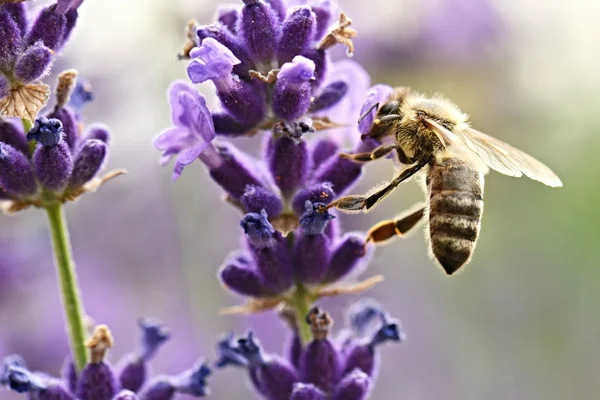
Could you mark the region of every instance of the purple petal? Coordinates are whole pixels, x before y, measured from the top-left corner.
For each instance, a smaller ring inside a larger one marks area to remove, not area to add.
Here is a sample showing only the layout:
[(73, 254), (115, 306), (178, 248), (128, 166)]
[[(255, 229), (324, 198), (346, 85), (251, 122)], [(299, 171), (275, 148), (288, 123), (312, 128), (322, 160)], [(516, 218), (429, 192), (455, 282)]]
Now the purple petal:
[[(373, 106), (377, 104), (381, 105), (393, 94), (394, 90), (390, 85), (378, 84), (369, 89), (366, 95), (366, 99), (360, 110), (360, 116), (366, 115), (359, 123), (359, 130), (362, 135), (367, 134), (370, 130), (378, 110), (378, 108)], [(365, 115), (370, 108), (372, 111)]]
[(193, 49), (190, 54), (192, 61), (188, 67), (188, 74), (192, 82), (196, 83), (200, 83), (210, 79), (222, 79), (226, 78), (231, 74), (234, 65), (239, 64), (240, 60), (226, 47), (214, 39), (209, 37), (203, 40), (201, 45)]
[(177, 180), (180, 176), (186, 166), (190, 164), (199, 157), (202, 152), (207, 149), (211, 144), (201, 142), (196, 144), (181, 151), (178, 156), (176, 160), (175, 165), (173, 176), (173, 181)]

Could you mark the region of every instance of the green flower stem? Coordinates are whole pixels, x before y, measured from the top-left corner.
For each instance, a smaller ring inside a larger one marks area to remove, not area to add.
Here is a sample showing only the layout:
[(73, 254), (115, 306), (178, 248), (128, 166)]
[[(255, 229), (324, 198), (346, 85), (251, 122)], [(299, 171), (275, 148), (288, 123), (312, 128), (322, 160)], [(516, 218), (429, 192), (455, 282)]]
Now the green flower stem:
[(306, 288), (300, 283), (297, 284), (295, 295), (292, 300), (292, 304), (295, 310), (296, 314), (298, 332), (300, 336), (302, 343), (307, 343), (311, 341), (312, 337), (312, 332), (310, 327), (306, 321), (306, 317), (310, 310), (311, 305)]
[(67, 225), (63, 209), (60, 203), (56, 202), (48, 205), (46, 208), (51, 232), (55, 257), (55, 263), (60, 287), (62, 294), (62, 301), (67, 322), (67, 328), (73, 360), (78, 370), (81, 371), (87, 363), (87, 351), (84, 344), (86, 335), (84, 323), (84, 318), (83, 307), (76, 275)]
[[(21, 118), (21, 120), (24, 130), (25, 136), (33, 126), (33, 122), (26, 118)], [(35, 141), (31, 141), (27, 144), (29, 144), (29, 150), (31, 156), (34, 152), (36, 147), (36, 143)]]

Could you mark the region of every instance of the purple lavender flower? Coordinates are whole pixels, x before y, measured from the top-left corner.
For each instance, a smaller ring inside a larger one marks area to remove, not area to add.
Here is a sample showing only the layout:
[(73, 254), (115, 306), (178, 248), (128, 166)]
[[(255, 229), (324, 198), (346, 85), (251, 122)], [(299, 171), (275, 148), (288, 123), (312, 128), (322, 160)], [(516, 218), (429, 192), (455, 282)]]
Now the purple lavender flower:
[[(65, 85), (59, 84), (57, 88), (57, 105), (51, 112), (36, 119), (34, 125), (27, 133), (23, 132), (22, 124), (16, 120), (8, 120), (0, 122), (0, 163), (3, 167), (0, 171), (0, 193), (7, 200), (11, 200), (7, 211), (16, 211), (31, 206), (41, 207), (50, 201), (65, 202), (76, 198), (88, 190), (94, 190), (106, 180), (121, 173), (112, 173), (107, 178), (95, 179), (105, 163), (108, 155), (108, 141), (111, 135), (105, 127), (97, 125), (82, 133), (79, 112), (67, 105), (70, 91), (74, 86), (76, 75), (73, 71), (68, 71), (60, 75), (59, 82), (70, 81)], [(91, 187), (86, 186), (93, 183)]]
[[(217, 345), (218, 360), (215, 365), (219, 368), (234, 367), (246, 369), (250, 382), (259, 396), (267, 400), (322, 400), (326, 399), (345, 400), (365, 400), (376, 378), (372, 372), (364, 372), (351, 356), (354, 348), (362, 345), (365, 336), (357, 331), (357, 327), (346, 327), (346, 334), (334, 339), (331, 335), (332, 321), (330, 315), (315, 307), (307, 316), (312, 331), (313, 339), (308, 343), (300, 348), (299, 363), (295, 360), (264, 352), (259, 342), (251, 332), (236, 339), (231, 334), (227, 335)], [(361, 322), (371, 324), (372, 329), (377, 332), (385, 329), (388, 324), (379, 319), (380, 313), (386, 314), (387, 321), (392, 321), (385, 311), (378, 309), (377, 315)], [(359, 303), (353, 307), (353, 313), (360, 312), (368, 303)], [(372, 345), (371, 359), (377, 357), (376, 346)]]
[(58, 51), (64, 46), (77, 20), (77, 9), (82, 2), (78, 1), (60, 0), (57, 3), (41, 9), (31, 25), (27, 25), (28, 13), (25, 4), (1, 4), (0, 9), (0, 116), (26, 118), (33, 121), (48, 98), (49, 92), (48, 86), (37, 82), (49, 71)]
[[(108, 350), (113, 344), (112, 335), (106, 326), (99, 325), (85, 345), (90, 349), (90, 363), (78, 374), (70, 374), (69, 380), (59, 379), (43, 373), (29, 371), (21, 357), (14, 355), (5, 357), (0, 365), (0, 386), (19, 393), (27, 393), (31, 399), (48, 400), (138, 400), (170, 400), (177, 394), (185, 394), (197, 397), (203, 397), (208, 394), (207, 377), (211, 374), (211, 370), (206, 363), (199, 361), (190, 369), (174, 376), (163, 375), (150, 378), (145, 373), (133, 380), (123, 379), (123, 373), (132, 373), (131, 368), (123, 370), (119, 380), (111, 365), (105, 359)], [(144, 320), (140, 322), (144, 332), (139, 356), (147, 361), (154, 353), (159, 345), (165, 341), (168, 336), (164, 327), (150, 320)], [(126, 355), (119, 364), (131, 367), (131, 355)], [(135, 382), (136, 389), (126, 388)]]
[[(333, 22), (330, 2), (326, 0), (312, 6), (286, 8), (283, 0), (244, 0), (240, 7), (223, 9), (217, 13), (218, 24), (198, 26), (195, 34), (191, 33), (194, 49), (185, 52), (192, 60), (188, 67), (188, 74), (193, 83), (200, 83), (210, 79), (214, 84), (224, 112), (213, 112), (216, 134), (238, 135), (250, 132), (255, 129), (268, 129), (281, 119), (291, 122), (307, 117), (312, 96), (317, 98), (321, 91), (321, 84), (327, 72), (329, 61), (329, 49), (338, 42), (351, 47), (355, 32), (349, 28), (351, 21), (342, 14), (338, 23)], [(337, 101), (344, 96), (343, 91), (338, 91)], [(275, 89), (275, 96), (266, 95)]]
[(172, 109), (172, 121), (174, 126), (165, 130), (156, 137), (153, 143), (155, 147), (163, 152), (161, 163), (166, 164), (172, 156), (177, 156), (173, 177), (174, 181), (180, 176), (184, 168), (199, 157), (207, 164), (213, 166), (219, 166), (221, 162), (215, 148), (211, 143), (215, 136), (214, 128), (210, 113), (207, 108), (205, 98), (198, 93), (192, 86), (182, 81), (177, 81), (170, 86), (168, 99)]

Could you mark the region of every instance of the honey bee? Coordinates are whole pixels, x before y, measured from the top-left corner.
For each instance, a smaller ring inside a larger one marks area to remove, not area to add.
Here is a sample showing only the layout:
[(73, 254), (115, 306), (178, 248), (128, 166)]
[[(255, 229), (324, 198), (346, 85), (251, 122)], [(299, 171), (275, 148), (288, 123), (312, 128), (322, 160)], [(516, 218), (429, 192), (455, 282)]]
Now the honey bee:
[(467, 115), (449, 100), (439, 95), (429, 97), (413, 92), (408, 88), (397, 88), (391, 98), (381, 107), (377, 104), (364, 115), (378, 107), (371, 131), (363, 136), (385, 141), (386, 137), (392, 137), (392, 143), (381, 145), (369, 153), (345, 154), (341, 156), (357, 162), (366, 162), (381, 158), (395, 151), (401, 164), (406, 166), (400, 174), (383, 186), (375, 188), (365, 195), (354, 195), (343, 197), (323, 207), (322, 211), (332, 207), (349, 212), (368, 211), (388, 195), (401, 183), (421, 171), (425, 172), (426, 204), (404, 216), (377, 224), (367, 233), (367, 241), (379, 243), (404, 234), (412, 228), (425, 216), (428, 223), (427, 235), (430, 240), (430, 253), (450, 276), (471, 260), (479, 233), (483, 208), (484, 176), (490, 168), (506, 175), (517, 177), (524, 175), (552, 187), (562, 187), (562, 182), (548, 167), (520, 150), (470, 127)]

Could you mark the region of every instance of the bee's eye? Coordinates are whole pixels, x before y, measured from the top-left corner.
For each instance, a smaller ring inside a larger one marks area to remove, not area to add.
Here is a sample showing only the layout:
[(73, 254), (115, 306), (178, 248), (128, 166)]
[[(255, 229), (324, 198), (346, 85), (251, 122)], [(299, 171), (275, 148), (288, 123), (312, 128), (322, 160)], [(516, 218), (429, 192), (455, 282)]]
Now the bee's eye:
[(382, 115), (397, 114), (399, 110), (399, 102), (397, 101), (390, 101), (382, 106), (378, 111), (378, 115)]

